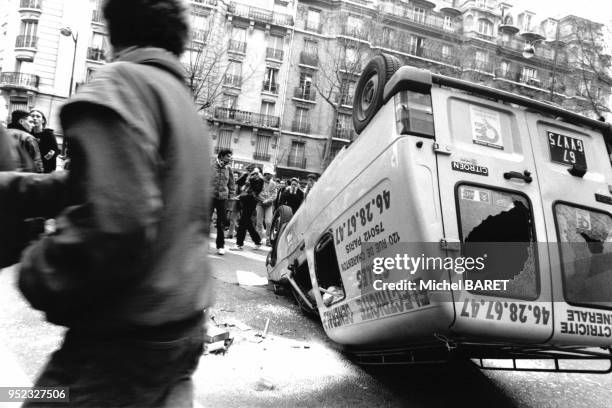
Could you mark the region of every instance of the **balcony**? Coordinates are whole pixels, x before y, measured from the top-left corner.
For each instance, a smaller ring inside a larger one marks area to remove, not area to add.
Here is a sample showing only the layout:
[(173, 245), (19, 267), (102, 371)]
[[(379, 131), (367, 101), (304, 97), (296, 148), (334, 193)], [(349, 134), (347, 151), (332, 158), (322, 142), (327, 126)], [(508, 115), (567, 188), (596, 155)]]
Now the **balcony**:
[[(514, 39), (505, 41), (499, 39), (497, 43), (500, 49), (506, 50), (510, 50), (515, 52), (522, 53), (524, 49), (528, 44), (524, 41)], [(554, 49), (541, 44), (537, 44), (535, 53), (533, 57), (537, 57), (546, 59), (551, 60), (554, 58)]]
[(310, 134), (310, 124), (304, 121), (295, 121), (295, 119), (292, 123), (292, 127), (291, 128), (293, 132), (303, 133), (306, 134)]
[(280, 118), (277, 116), (266, 115), (252, 112), (239, 110), (231, 108), (217, 107), (214, 112), (214, 119), (228, 123), (254, 127), (257, 128), (269, 128), (278, 129), (280, 122)]
[(345, 25), (343, 27), (342, 25), (341, 35), (365, 41), (368, 40), (368, 30), (365, 29), (361, 27), (352, 27)]
[(38, 20), (42, 12), (42, 0), (20, 0), (19, 5), (19, 10), (20, 16), (22, 20)]
[(305, 51), (301, 51), (303, 52), (300, 52), (299, 63), (305, 65), (313, 67), (317, 67), (318, 65), (318, 56), (312, 54)]
[(240, 88), (242, 83), (242, 78), (240, 75), (224, 74), (223, 77), (223, 85), (229, 86), (237, 88)]
[(192, 3), (199, 6), (205, 6), (216, 7), (218, 3), (218, 0), (191, 0), (191, 4)]
[(87, 52), (86, 59), (92, 61), (100, 62), (104, 62), (105, 60), (105, 50), (93, 47), (88, 47)]
[(21, 61), (32, 62), (36, 53), (37, 47), (38, 37), (26, 35), (20, 35), (16, 37), (15, 48), (15, 58)]
[(309, 22), (307, 19), (304, 24), (304, 30), (321, 34), (322, 32), (323, 24), (321, 23)]
[(2, 72), (0, 75), (0, 88), (5, 89), (20, 89), (36, 91), (38, 90), (39, 83), (40, 79), (39, 76), (25, 73), (15, 72)]
[(520, 72), (498, 68), (495, 71), (495, 79), (503, 79), (514, 82), (520, 84), (524, 84), (533, 87), (545, 90), (549, 89), (549, 87), (542, 84), (541, 80), (533, 77), (527, 76)]
[(271, 59), (282, 61), (284, 55), (284, 51), (279, 49), (273, 48), (268, 47), (266, 50), (266, 58)]
[(104, 19), (102, 11), (98, 9), (94, 9), (93, 11), (92, 9), (92, 15), (91, 20), (93, 23), (102, 24), (104, 23)]
[(492, 63), (484, 60), (472, 60), (470, 61), (464, 61), (463, 65), (464, 71), (475, 71), (489, 74), (493, 75), (494, 71), (494, 67)]
[(496, 37), (491, 34), (486, 34), (475, 31), (471, 31), (466, 33), (466, 36), (471, 38), (475, 38), (481, 40), (490, 42), (494, 42), (496, 38)]
[(191, 40), (195, 42), (204, 43), (206, 43), (208, 36), (209, 32), (208, 30), (198, 29), (192, 29), (191, 32)]
[(430, 28), (440, 31), (454, 33), (458, 31), (461, 25), (453, 21), (449, 24), (448, 24), (444, 14), (434, 12), (416, 13), (411, 9), (406, 8), (406, 6), (387, 3), (383, 3), (380, 7), (380, 11), (388, 16), (396, 17), (396, 21), (403, 22), (407, 19), (416, 24), (423, 27)]
[(271, 154), (268, 153), (254, 152), (253, 157), (253, 159), (263, 161), (269, 161), (271, 158)]
[(355, 132), (352, 128), (344, 127), (336, 127), (334, 130), (334, 137), (336, 138), (343, 139), (351, 141), (356, 137), (356, 133)]
[(288, 157), (287, 162), (287, 166), (291, 167), (302, 168), (300, 169), (305, 169), (307, 164), (307, 160), (306, 157)]
[(274, 94), (278, 94), (279, 88), (279, 84), (274, 82), (268, 81), (264, 81), (262, 85), (262, 92), (266, 92)]
[(228, 45), (228, 51), (233, 52), (241, 53), (242, 54), (246, 54), (246, 42), (243, 42), (235, 40), (229, 40)]
[(304, 87), (296, 87), (294, 90), (294, 94), (293, 96), (294, 98), (306, 101), (314, 102), (316, 97), (316, 91), (309, 87), (308, 88)]
[(228, 14), (244, 18), (248, 20), (265, 24), (272, 24), (280, 26), (293, 26), (294, 24), (293, 18), (291, 15), (274, 12), (270, 10), (246, 5), (238, 3), (231, 2), (228, 7)]

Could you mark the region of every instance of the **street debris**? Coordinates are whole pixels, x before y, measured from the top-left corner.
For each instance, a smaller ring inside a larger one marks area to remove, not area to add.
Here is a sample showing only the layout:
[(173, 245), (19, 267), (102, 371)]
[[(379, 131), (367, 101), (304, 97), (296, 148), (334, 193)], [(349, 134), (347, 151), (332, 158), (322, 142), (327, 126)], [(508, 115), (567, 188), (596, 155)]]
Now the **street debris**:
[(261, 377), (257, 382), (255, 385), (255, 389), (258, 391), (268, 391), (273, 390), (277, 387), (275, 385), (269, 378), (265, 377)]
[(205, 340), (205, 343), (214, 343), (225, 340), (229, 339), (229, 331), (220, 328), (212, 325), (208, 325), (204, 340)]
[(236, 273), (238, 284), (242, 286), (268, 286), (268, 280), (266, 277), (262, 277), (253, 272), (249, 271), (236, 270)]
[(263, 339), (265, 339), (268, 332), (270, 321), (269, 317), (268, 319), (267, 317), (264, 329), (262, 333), (260, 334), (261, 333), (256, 334), (256, 337), (260, 337)]
[[(230, 337), (229, 331), (225, 330), (213, 325), (208, 325), (204, 339), (205, 344), (204, 350), (204, 354), (225, 354), (233, 343), (234, 339)], [(210, 319), (214, 322), (214, 319)]]

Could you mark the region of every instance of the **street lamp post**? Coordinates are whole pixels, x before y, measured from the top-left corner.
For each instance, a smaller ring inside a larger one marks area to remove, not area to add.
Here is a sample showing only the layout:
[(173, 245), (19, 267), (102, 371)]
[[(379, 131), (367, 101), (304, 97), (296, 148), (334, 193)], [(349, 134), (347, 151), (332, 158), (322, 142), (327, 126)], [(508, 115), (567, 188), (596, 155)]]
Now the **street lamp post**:
[(73, 91), (74, 75), (75, 65), (76, 59), (76, 55), (78, 40), (78, 32), (75, 34), (70, 27), (65, 27), (60, 30), (60, 32), (63, 36), (67, 36), (71, 37), (74, 43), (73, 57), (71, 74), (70, 83), (69, 93), (69, 97), (71, 96)]

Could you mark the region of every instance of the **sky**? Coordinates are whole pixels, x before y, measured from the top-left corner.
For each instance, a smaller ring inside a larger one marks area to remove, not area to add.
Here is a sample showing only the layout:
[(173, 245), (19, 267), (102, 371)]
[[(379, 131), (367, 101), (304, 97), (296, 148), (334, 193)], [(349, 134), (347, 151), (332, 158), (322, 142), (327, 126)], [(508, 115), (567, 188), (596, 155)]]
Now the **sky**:
[(566, 15), (571, 14), (586, 18), (609, 25), (612, 24), (612, 0), (510, 0), (509, 2), (515, 4), (513, 11), (518, 12), (527, 9), (536, 13), (540, 18), (551, 17), (560, 17)]

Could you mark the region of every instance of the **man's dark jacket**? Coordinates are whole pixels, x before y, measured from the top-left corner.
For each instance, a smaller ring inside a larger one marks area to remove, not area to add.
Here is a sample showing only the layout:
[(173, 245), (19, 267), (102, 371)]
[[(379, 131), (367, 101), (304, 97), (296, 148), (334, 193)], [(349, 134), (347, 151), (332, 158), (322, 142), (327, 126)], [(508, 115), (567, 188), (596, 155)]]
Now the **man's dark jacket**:
[[(62, 199), (55, 234), (45, 237), (27, 249), (22, 259), (19, 288), (35, 308), (45, 311), (49, 321), (84, 331), (101, 332), (131, 330), (135, 327), (149, 327), (188, 320), (211, 304), (210, 273), (207, 264), (207, 206), (210, 200), (210, 169), (208, 139), (189, 92), (183, 81), (184, 75), (179, 60), (162, 49), (134, 47), (126, 50), (113, 62), (98, 70), (92, 81), (80, 88), (78, 94), (63, 107), (60, 117), (65, 136), (71, 139), (71, 168), (66, 183), (53, 195)], [(22, 181), (21, 191), (29, 191)]]
[(39, 132), (32, 132), (33, 136), (37, 139), (44, 169), (44, 173), (49, 173), (56, 170), (57, 165), (56, 160), (59, 153), (59, 149), (56, 138), (52, 129), (46, 128)]
[(300, 188), (296, 188), (296, 192), (294, 194), (291, 186), (287, 186), (283, 191), (280, 198), (279, 202), (279, 206), (286, 205), (291, 207), (293, 213), (295, 214), (300, 206), (304, 199), (304, 193)]

